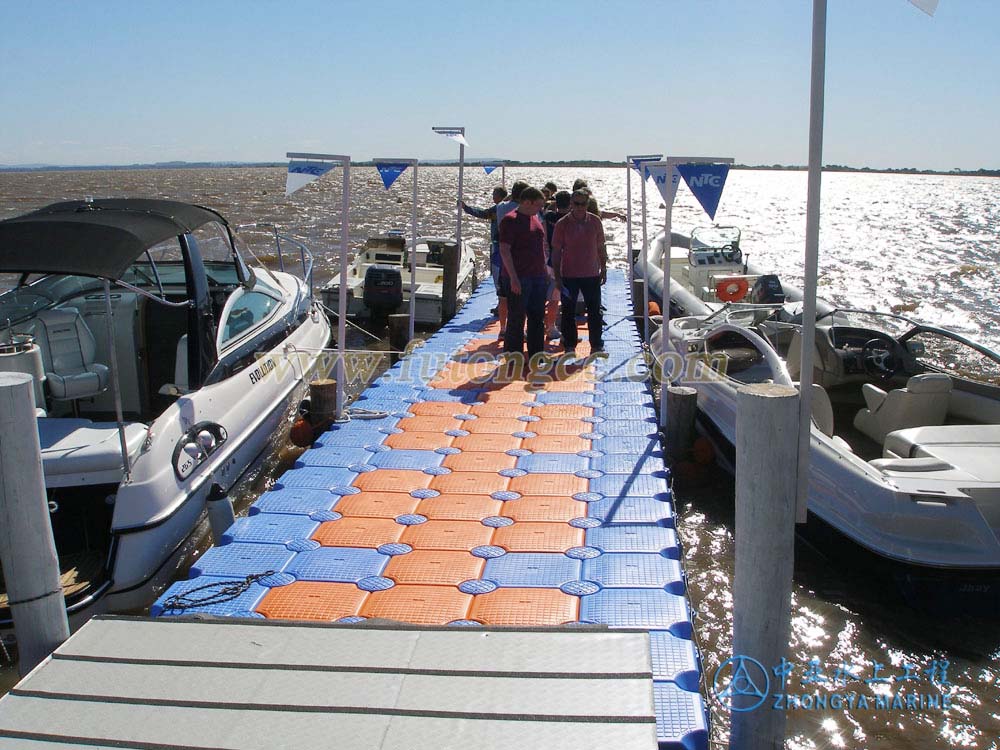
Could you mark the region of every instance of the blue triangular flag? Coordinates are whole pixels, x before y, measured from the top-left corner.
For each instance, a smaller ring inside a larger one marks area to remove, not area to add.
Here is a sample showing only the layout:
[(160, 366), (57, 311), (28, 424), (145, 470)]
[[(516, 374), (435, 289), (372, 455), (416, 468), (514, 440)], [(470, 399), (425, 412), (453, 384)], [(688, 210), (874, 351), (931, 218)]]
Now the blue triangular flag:
[(406, 169), (408, 165), (404, 163), (379, 163), (375, 165), (378, 170), (384, 185), (387, 191), (396, 180)]
[(483, 165), (483, 169), (488, 176), (490, 174), (497, 169), (497, 166), (493, 165)]
[(642, 164), (659, 161), (662, 157), (657, 156), (655, 157), (637, 157), (632, 159), (632, 167), (641, 174), (643, 173)]
[(689, 188), (711, 219), (714, 219), (729, 170), (729, 164), (695, 163), (677, 165), (677, 169)]

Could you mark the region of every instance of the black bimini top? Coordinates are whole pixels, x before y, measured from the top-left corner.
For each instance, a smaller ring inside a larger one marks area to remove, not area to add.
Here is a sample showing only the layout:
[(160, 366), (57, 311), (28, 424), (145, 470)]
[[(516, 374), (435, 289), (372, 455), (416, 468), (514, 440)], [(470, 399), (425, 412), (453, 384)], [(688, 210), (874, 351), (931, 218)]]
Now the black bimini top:
[(169, 238), (188, 233), (212, 220), (227, 224), (223, 217), (210, 209), (175, 201), (150, 199), (98, 199), (91, 201), (74, 201), (57, 203), (21, 216), (0, 222), (0, 272), (70, 274), (117, 279), (149, 248)]

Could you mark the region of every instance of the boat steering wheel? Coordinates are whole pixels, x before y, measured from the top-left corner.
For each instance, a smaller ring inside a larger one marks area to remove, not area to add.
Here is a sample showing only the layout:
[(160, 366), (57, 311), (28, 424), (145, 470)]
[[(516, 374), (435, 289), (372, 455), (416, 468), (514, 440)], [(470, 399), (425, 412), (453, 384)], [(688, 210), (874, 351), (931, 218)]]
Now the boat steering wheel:
[(872, 338), (864, 344), (861, 355), (865, 371), (868, 375), (886, 382), (890, 381), (893, 377), (903, 369), (904, 360), (901, 355), (902, 347), (895, 339), (887, 338)]
[(735, 247), (731, 244), (727, 244), (720, 248), (720, 252), (724, 260), (729, 263), (737, 263), (742, 261), (742, 253), (740, 249)]

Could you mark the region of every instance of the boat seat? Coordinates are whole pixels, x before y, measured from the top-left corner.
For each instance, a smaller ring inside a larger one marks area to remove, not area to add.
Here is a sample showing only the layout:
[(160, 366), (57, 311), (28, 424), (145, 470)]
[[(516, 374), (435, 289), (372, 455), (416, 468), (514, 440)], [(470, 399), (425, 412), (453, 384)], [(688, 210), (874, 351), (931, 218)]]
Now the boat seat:
[[(60, 487), (111, 483), (116, 484), (121, 481), (123, 474), (121, 447), (116, 422), (96, 422), (81, 418), (39, 418), (37, 422), (46, 487)], [(133, 457), (140, 451), (148, 431), (146, 425), (139, 423), (126, 423), (124, 427), (128, 454)]]
[(109, 371), (107, 366), (95, 362), (96, 343), (93, 335), (77, 309), (72, 306), (42, 311), (37, 315), (33, 333), (41, 352), (47, 387), (52, 398), (58, 400), (72, 400), (96, 396), (107, 389), (109, 382)]
[(918, 451), (932, 448), (936, 446), (968, 446), (985, 445), (1000, 446), (1000, 424), (988, 425), (949, 425), (916, 427), (894, 431), (886, 435), (883, 450), (884, 458), (908, 458), (916, 455)]
[(190, 393), (188, 375), (188, 348), (187, 344), (188, 338), (187, 334), (183, 334), (178, 341), (176, 348), (174, 376), (174, 382), (165, 384), (159, 388), (160, 395), (174, 396), (176, 397)]
[(832, 405), (828, 394), (825, 388), (819, 384), (813, 383), (811, 388), (812, 392), (811, 409), (813, 422), (822, 433), (833, 440), (840, 448), (848, 452), (854, 452), (849, 444), (841, 437), (834, 435), (834, 415)]
[(936, 373), (914, 375), (907, 382), (906, 387), (888, 392), (866, 382), (862, 389), (867, 407), (859, 410), (854, 419), (854, 426), (863, 433), (882, 445), (888, 433), (912, 427), (942, 425), (947, 415), (952, 383), (948, 375)]
[[(790, 377), (794, 380), (799, 380), (801, 375), (801, 334), (799, 330), (795, 330), (792, 335), (786, 357), (786, 368)], [(817, 331), (813, 359), (813, 365), (814, 371), (813, 382), (820, 381), (824, 367), (824, 361), (818, 342), (822, 334)]]

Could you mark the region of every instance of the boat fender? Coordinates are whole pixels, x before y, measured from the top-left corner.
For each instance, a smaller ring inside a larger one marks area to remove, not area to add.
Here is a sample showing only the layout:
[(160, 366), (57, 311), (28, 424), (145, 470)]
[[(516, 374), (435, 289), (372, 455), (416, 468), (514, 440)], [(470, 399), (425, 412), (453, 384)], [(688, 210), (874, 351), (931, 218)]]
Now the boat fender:
[(206, 508), (214, 544), (218, 545), (222, 543), (222, 536), (236, 520), (232, 501), (219, 484), (213, 484), (206, 499)]
[(661, 315), (661, 310), (659, 304), (655, 301), (650, 301), (648, 304), (648, 315), (651, 317)]
[(724, 302), (735, 302), (743, 299), (747, 294), (749, 290), (749, 285), (746, 279), (742, 277), (725, 277), (719, 279), (716, 284), (716, 295), (718, 299)]
[(291, 426), (289, 437), (291, 441), (295, 446), (303, 448), (311, 446), (314, 440), (314, 430), (308, 419), (304, 417), (299, 417)]

